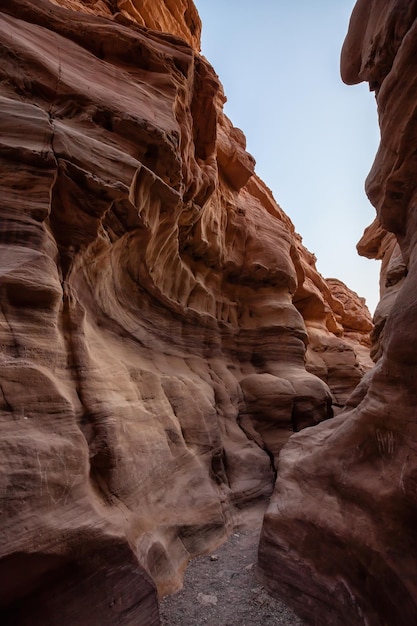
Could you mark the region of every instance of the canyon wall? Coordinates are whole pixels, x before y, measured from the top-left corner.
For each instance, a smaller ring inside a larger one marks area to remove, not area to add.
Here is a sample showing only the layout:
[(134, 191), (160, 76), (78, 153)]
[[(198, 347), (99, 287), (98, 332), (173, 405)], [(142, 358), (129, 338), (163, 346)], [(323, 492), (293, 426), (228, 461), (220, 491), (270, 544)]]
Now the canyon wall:
[(349, 84), (366, 81), (376, 96), (381, 134), (381, 143), (366, 183), (367, 193), (377, 212), (377, 219), (366, 231), (358, 246), (360, 254), (382, 260), (381, 301), (375, 313), (372, 353), (377, 363), (348, 400), (346, 410), (333, 420), (293, 436), (281, 453), (277, 484), (264, 521), (259, 554), (260, 574), (269, 589), (284, 598), (310, 623), (321, 626), (388, 626), (417, 623), (416, 547), (415, 528), (417, 516), (416, 478), (417, 466), (415, 451), (417, 445), (416, 336), (416, 235), (417, 231), (415, 138), (417, 126), (417, 75), (415, 71), (417, 44), (417, 2), (408, 0), (359, 0), (354, 9), (342, 53), (341, 70), (344, 81)]
[[(246, 152), (244, 135), (223, 114), (224, 95), (216, 73), (199, 53), (200, 20), (192, 2), (113, 0), (3, 0), (0, 9), (0, 115), (1, 428), (1, 470), (0, 609), (3, 624), (159, 624), (157, 596), (177, 590), (189, 558), (216, 546), (273, 492), (278, 453), (291, 434), (328, 419), (342, 407), (371, 364), (369, 352), (370, 317), (362, 300), (336, 279), (326, 282), (315, 269), (315, 257), (305, 249), (292, 224), (254, 171), (254, 159)], [(307, 471), (304, 487), (313, 477)]]

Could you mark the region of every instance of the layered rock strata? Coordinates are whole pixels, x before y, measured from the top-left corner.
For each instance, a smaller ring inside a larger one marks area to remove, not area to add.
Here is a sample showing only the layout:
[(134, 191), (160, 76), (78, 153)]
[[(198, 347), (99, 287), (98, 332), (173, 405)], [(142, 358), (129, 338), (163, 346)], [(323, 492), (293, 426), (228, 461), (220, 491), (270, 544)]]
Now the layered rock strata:
[[(5, 623), (158, 624), (155, 582), (161, 595), (177, 588), (188, 559), (219, 544), (242, 518), (242, 512), (269, 496), (273, 487), (278, 453), (291, 433), (329, 418), (369, 365), (361, 349), (369, 330), (369, 313), (359, 306), (352, 326), (351, 295), (340, 283), (325, 283), (289, 220), (254, 173), (254, 160), (245, 150), (245, 137), (222, 113), (224, 98), (216, 73), (198, 53), (199, 20), (190, 1), (149, 3), (75, 0), (4, 0), (0, 6), (1, 312), (1, 508), (0, 571), (4, 572), (0, 604)], [(349, 356), (349, 365), (333, 357), (332, 350)], [(339, 387), (347, 367), (352, 375), (350, 384)]]
[(366, 184), (367, 192), (377, 211), (377, 221), (368, 229), (359, 245), (360, 251), (370, 257), (383, 259), (381, 282), (382, 299), (376, 313), (373, 354), (377, 363), (348, 401), (349, 409), (333, 420), (293, 436), (281, 453), (276, 488), (264, 521), (259, 554), (260, 571), (264, 581), (272, 591), (285, 598), (308, 622), (316, 625), (375, 626), (417, 623), (417, 609), (415, 523), (417, 512), (416, 483), (417, 463), (414, 451), (417, 442), (416, 347), (416, 211), (415, 138), (417, 114), (417, 76), (415, 70), (415, 57), (417, 46), (417, 2), (398, 0), (359, 0), (354, 10), (342, 54), (342, 77), (348, 84), (366, 80), (376, 95), (381, 132), (381, 144)]
[(372, 224), (367, 228), (357, 246), (359, 254), (365, 257), (381, 261), (380, 282), (380, 300), (374, 314), (373, 322), (374, 326), (371, 332), (371, 356), (375, 362), (382, 356), (385, 325), (400, 289), (408, 272), (407, 266), (403, 257), (400, 246), (395, 235), (381, 226), (377, 217)]

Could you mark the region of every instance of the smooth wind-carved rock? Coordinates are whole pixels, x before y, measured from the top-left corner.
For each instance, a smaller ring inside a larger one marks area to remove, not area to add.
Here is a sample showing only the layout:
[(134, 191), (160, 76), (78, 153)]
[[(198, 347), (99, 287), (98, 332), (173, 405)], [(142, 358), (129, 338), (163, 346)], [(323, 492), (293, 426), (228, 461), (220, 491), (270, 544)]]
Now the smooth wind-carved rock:
[[(199, 19), (192, 2), (149, 2), (96, 0), (4, 0), (0, 7), (0, 132), (1, 450), (0, 612), (6, 624), (159, 624), (156, 590), (162, 595), (177, 589), (189, 558), (219, 544), (244, 517), (246, 511), (268, 497), (273, 489), (278, 453), (292, 433), (330, 418), (370, 364), (362, 349), (370, 328), (366, 309), (352, 311), (351, 298), (340, 284), (328, 283), (316, 272), (314, 260), (264, 183), (254, 173), (254, 159), (246, 152), (244, 135), (222, 114), (224, 95), (214, 70), (199, 54)], [(343, 372), (349, 370), (349, 382), (342, 385)]]
[(416, 314), (416, 172), (415, 149), (417, 110), (417, 76), (415, 70), (415, 56), (417, 48), (417, 2), (408, 0), (359, 0), (354, 9), (342, 54), (342, 78), (348, 83), (367, 81), (376, 94), (381, 132), (381, 143), (366, 184), (367, 192), (377, 211), (377, 220), (365, 233), (358, 250), (368, 257), (382, 259), (381, 290), (382, 299), (375, 316), (376, 328), (373, 337), (373, 355), (377, 363), (348, 400), (348, 409), (332, 421), (294, 436), (281, 453), (276, 488), (264, 521), (259, 554), (260, 573), (268, 588), (286, 599), (308, 622), (317, 625), (388, 626), (417, 623), (417, 606), (415, 524), (417, 517), (416, 479), (417, 469), (415, 450), (417, 440), (416, 413)]

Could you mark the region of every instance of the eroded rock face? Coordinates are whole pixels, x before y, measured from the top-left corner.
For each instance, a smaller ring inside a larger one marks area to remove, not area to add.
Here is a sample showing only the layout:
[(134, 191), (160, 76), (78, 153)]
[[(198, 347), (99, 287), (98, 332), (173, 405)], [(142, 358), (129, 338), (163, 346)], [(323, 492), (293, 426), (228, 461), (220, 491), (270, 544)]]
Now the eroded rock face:
[(198, 51), (200, 50), (201, 21), (196, 8), (192, 0), (145, 0), (49, 0), (53, 4), (85, 13), (107, 17), (114, 17), (120, 22), (132, 25), (137, 24), (155, 30), (176, 35), (187, 42)]
[(366, 184), (368, 194), (377, 211), (377, 221), (368, 229), (359, 245), (360, 253), (383, 260), (381, 283), (382, 300), (377, 310), (373, 352), (377, 365), (363, 380), (348, 402), (350, 408), (333, 420), (294, 436), (281, 453), (276, 489), (265, 519), (259, 553), (260, 572), (269, 588), (286, 599), (312, 624), (341, 626), (411, 624), (417, 622), (417, 593), (415, 573), (415, 524), (417, 513), (415, 486), (417, 465), (413, 451), (417, 440), (415, 415), (417, 404), (416, 379), (416, 289), (417, 275), (415, 267), (416, 211), (415, 137), (417, 101), (417, 79), (414, 67), (417, 44), (417, 2), (394, 0), (387, 1), (359, 0), (354, 10), (342, 55), (342, 76), (348, 84), (365, 80), (376, 93), (381, 131), (381, 144)]
[(373, 322), (374, 326), (371, 333), (371, 357), (376, 361), (382, 356), (385, 333), (385, 324), (401, 287), (408, 272), (407, 266), (403, 258), (400, 246), (395, 235), (382, 227), (377, 217), (372, 224), (367, 228), (357, 246), (359, 254), (371, 259), (381, 260), (380, 283), (380, 300), (374, 314)]
[[(74, 0), (4, 0), (0, 6), (1, 245), (1, 349), (2, 435), (0, 445), (2, 514), (1, 571), (14, 571), (0, 597), (4, 617), (12, 623), (72, 623), (76, 612), (83, 624), (158, 624), (154, 580), (161, 595), (177, 588), (189, 558), (218, 544), (242, 518), (242, 512), (269, 496), (273, 487), (278, 452), (291, 434), (333, 416), (332, 404), (349, 394), (337, 385), (346, 362), (317, 354), (318, 345), (349, 355), (351, 370), (363, 370), (362, 343), (370, 328), (365, 323), (352, 329), (351, 300), (344, 288), (324, 281), (289, 220), (254, 172), (254, 159), (246, 152), (244, 135), (222, 113), (224, 98), (216, 73), (198, 53), (198, 21), (191, 3), (146, 3)], [(92, 580), (96, 595), (77, 613)], [(68, 612), (55, 618), (62, 603)], [(148, 29), (171, 29), (171, 34)]]

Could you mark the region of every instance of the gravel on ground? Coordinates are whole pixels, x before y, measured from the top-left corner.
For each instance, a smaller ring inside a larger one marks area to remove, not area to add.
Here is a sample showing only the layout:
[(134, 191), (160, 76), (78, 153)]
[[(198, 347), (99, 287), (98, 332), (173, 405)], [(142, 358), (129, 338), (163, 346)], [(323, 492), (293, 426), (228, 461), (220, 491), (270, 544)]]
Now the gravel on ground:
[(242, 530), (234, 532), (227, 542), (211, 555), (196, 558), (191, 561), (185, 573), (183, 589), (177, 593), (162, 599), (160, 603), (161, 626), (303, 626), (305, 623), (280, 601), (271, 597), (255, 577), (259, 529), (254, 530)]

